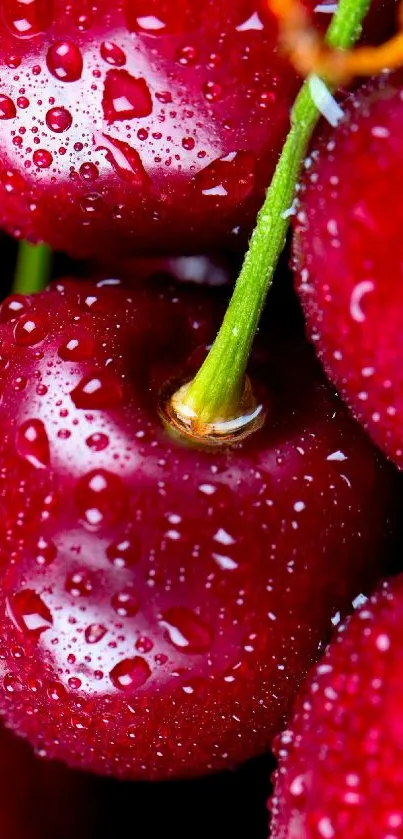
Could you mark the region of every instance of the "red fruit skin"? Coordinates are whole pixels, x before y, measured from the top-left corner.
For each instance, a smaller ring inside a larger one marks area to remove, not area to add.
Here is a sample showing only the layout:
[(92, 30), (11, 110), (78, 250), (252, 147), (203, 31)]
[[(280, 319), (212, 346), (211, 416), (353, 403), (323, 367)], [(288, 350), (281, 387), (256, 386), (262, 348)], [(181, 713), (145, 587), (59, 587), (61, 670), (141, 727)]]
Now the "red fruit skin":
[(73, 772), (60, 764), (35, 758), (27, 744), (16, 738), (8, 731), (0, 729), (0, 771), (1, 775), (0, 796), (0, 836), (5, 839), (54, 839), (55, 835), (63, 839), (71, 839), (74, 835), (78, 839), (94, 839), (99, 836), (102, 823), (98, 821), (94, 779), (87, 777), (81, 773)]
[(308, 333), (329, 376), (356, 416), (376, 442), (399, 467), (403, 468), (403, 339), (401, 327), (403, 312), (401, 285), (403, 278), (403, 240), (401, 234), (403, 215), (399, 193), (403, 186), (402, 156), (403, 152), (403, 123), (402, 76), (392, 76), (370, 83), (352, 97), (346, 106), (346, 118), (334, 132), (325, 129), (315, 143), (300, 195), (300, 204), (295, 226), (294, 247), (294, 264), (296, 271), (296, 286), (306, 315)]
[[(0, 101), (0, 225), (14, 236), (32, 241), (44, 240), (57, 250), (64, 250), (76, 256), (121, 257), (126, 253), (197, 252), (223, 246), (244, 247), (289, 126), (289, 110), (299, 83), (287, 60), (276, 51), (277, 27), (263, 0), (207, 0), (202, 5), (196, 0), (118, 0), (116, 4), (100, 0), (94, 8), (88, 0), (31, 0), (29, 7), (19, 0), (4, 0), (0, 25), (1, 96)], [(378, 2), (378, 29), (389, 24), (392, 1), (385, 16)]]
[(321, 661), (312, 672), (299, 696), (288, 729), (276, 739), (275, 750), (280, 763), (275, 775), (275, 790), (271, 802), (272, 819), (270, 836), (274, 839), (318, 839), (322, 837), (361, 839), (400, 839), (403, 835), (403, 737), (402, 714), (403, 662), (401, 635), (403, 612), (403, 575), (382, 584), (376, 592), (338, 632)]
[(257, 348), (251, 374), (268, 389), (269, 417), (263, 429), (232, 449), (200, 450), (172, 440), (157, 417), (156, 401), (160, 386), (172, 376), (192, 374), (215, 333), (221, 310), (201, 289), (149, 285), (141, 289), (67, 282), (23, 301), (7, 298), (0, 312), (3, 359), (0, 450), (0, 490), (2, 586), (0, 605), (0, 709), (7, 725), (50, 755), (77, 766), (123, 778), (162, 778), (197, 775), (231, 767), (268, 748), (305, 673), (328, 636), (333, 614), (349, 609), (353, 597), (377, 578), (389, 540), (393, 478), (387, 467), (319, 374), (310, 347), (276, 326)]

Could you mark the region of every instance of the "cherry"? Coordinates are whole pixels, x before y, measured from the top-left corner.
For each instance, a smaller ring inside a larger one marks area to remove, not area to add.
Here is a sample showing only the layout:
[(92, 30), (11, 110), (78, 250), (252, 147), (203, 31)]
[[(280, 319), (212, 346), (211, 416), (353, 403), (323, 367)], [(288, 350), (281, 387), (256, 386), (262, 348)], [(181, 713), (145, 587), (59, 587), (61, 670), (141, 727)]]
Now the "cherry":
[(342, 625), (324, 657), (310, 675), (307, 683), (299, 698), (288, 729), (277, 739), (276, 752), (279, 759), (274, 795), (271, 802), (273, 839), (318, 839), (322, 837), (361, 839), (400, 839), (403, 835), (403, 810), (402, 797), (403, 765), (402, 708), (403, 662), (401, 644), (401, 629), (403, 614), (403, 575), (383, 583), (373, 597), (365, 603), (346, 625)]
[(264, 327), (250, 367), (251, 377), (267, 391), (268, 417), (265, 426), (236, 447), (204, 449), (190, 446), (171, 437), (156, 414), (159, 388), (167, 379), (192, 375), (214, 334), (221, 313), (215, 297), (197, 287), (154, 285), (126, 289), (113, 280), (99, 283), (65, 281), (38, 295), (6, 298), (0, 310), (2, 373), (0, 487), (2, 592), (0, 606), (0, 709), (9, 727), (28, 738), (37, 748), (76, 766), (121, 777), (143, 778), (195, 775), (234, 765), (268, 748), (300, 681), (328, 633), (332, 616), (349, 608), (352, 598), (375, 579), (390, 536), (392, 478), (388, 468), (321, 377), (309, 346), (276, 323), (276, 309)]
[(53, 839), (56, 835), (62, 839), (70, 839), (73, 835), (81, 839), (99, 838), (102, 824), (97, 815), (98, 805), (95, 798), (96, 788), (94, 780), (80, 773), (75, 773), (60, 764), (35, 758), (27, 744), (16, 738), (10, 732), (0, 729), (0, 771), (2, 781), (0, 787), (0, 835), (9, 839)]
[[(115, 4), (102, 0), (95, 7), (87, 0), (73, 0), (68, 5), (60, 0), (5, 0), (2, 8), (0, 58), (2, 68), (0, 160), (0, 225), (13, 235), (33, 241), (42, 240), (78, 256), (164, 251), (194, 252), (245, 243), (268, 184), (288, 128), (289, 112), (298, 83), (295, 73), (276, 49), (277, 28), (264, 0), (206, 0), (205, 4), (194, 0), (119, 0)], [(385, 5), (377, 0), (374, 30), (389, 26), (394, 0)], [(328, 22), (329, 15), (315, 14)]]
[(345, 106), (345, 119), (334, 132), (323, 130), (314, 147), (300, 195), (300, 204), (295, 227), (294, 254), (298, 289), (307, 318), (308, 331), (329, 376), (377, 444), (402, 468), (403, 464), (403, 408), (402, 385), (403, 340), (401, 330), (403, 307), (400, 285), (403, 275), (402, 213), (399, 196), (403, 180), (401, 162), (403, 143), (403, 91), (401, 74), (381, 78), (364, 86)]

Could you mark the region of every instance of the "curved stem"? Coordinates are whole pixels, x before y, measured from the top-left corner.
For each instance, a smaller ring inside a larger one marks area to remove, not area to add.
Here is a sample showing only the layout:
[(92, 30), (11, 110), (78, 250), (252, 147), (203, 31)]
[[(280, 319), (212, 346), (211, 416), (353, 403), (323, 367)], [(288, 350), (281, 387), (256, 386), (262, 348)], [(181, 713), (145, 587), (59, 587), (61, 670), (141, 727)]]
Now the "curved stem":
[[(291, 116), (291, 127), (264, 203), (258, 217), (247, 254), (221, 328), (208, 356), (194, 379), (184, 390), (180, 398), (185, 411), (197, 417), (198, 423), (211, 423), (237, 415), (244, 388), (244, 380), (249, 354), (266, 296), (285, 242), (297, 183), (313, 130), (320, 116), (320, 112), (312, 97), (313, 81), (323, 86), (319, 79), (312, 77), (306, 80), (295, 102)], [(362, 21), (372, 0), (340, 0), (339, 7), (333, 18), (327, 33), (327, 42), (340, 49), (347, 49), (352, 46), (360, 35)]]
[(30, 294), (42, 290), (46, 285), (49, 280), (51, 267), (52, 252), (45, 244), (35, 245), (22, 241), (18, 247), (18, 253), (13, 285), (13, 292), (20, 294)]

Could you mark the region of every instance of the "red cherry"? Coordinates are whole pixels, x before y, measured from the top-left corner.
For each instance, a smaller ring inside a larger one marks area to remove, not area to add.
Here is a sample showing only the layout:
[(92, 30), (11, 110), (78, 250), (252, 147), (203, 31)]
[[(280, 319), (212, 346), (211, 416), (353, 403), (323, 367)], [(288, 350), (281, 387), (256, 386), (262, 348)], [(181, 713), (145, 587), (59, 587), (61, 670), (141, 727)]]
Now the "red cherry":
[[(116, 285), (66, 282), (26, 300), (30, 318), (46, 323), (46, 337), (31, 347), (15, 341), (19, 320), (5, 320), (0, 335), (9, 362), (2, 376), (0, 478), (2, 589), (0, 605), (0, 709), (9, 725), (41, 749), (76, 766), (123, 777), (150, 778), (199, 774), (234, 765), (268, 748), (300, 680), (326, 638), (333, 615), (348, 608), (353, 597), (374, 579), (388, 542), (391, 481), (389, 470), (319, 375), (309, 347), (272, 326), (257, 350), (250, 373), (268, 389), (269, 417), (263, 429), (232, 449), (200, 450), (173, 440), (158, 419), (156, 404), (160, 385), (171, 377), (190, 375), (216, 330), (220, 312), (212, 297), (196, 288), (162, 285), (125, 289)], [(94, 352), (69, 359), (64, 348), (77, 342)], [(24, 448), (27, 423), (37, 431)], [(107, 381), (102, 401), (97, 383)], [(23, 652), (18, 659), (11, 653), (17, 644)], [(8, 314), (14, 307), (8, 299), (2, 305)], [(33, 679), (38, 686), (34, 695), (28, 687)], [(14, 385), (23, 376), (24, 388)]]
[(324, 131), (313, 151), (303, 187), (295, 230), (294, 249), (298, 289), (308, 321), (308, 330), (328, 374), (352, 409), (376, 442), (399, 466), (403, 467), (403, 341), (401, 325), (403, 317), (403, 299), (399, 288), (403, 278), (403, 240), (401, 234), (403, 215), (400, 199), (403, 177), (401, 162), (403, 149), (403, 89), (401, 78), (394, 76), (380, 79), (368, 85), (351, 98), (346, 107), (346, 117), (334, 132)]
[[(107, 256), (161, 250), (198, 252), (224, 244), (241, 246), (246, 242), (288, 129), (290, 107), (298, 85), (294, 71), (276, 49), (277, 28), (264, 0), (207, 0), (203, 3), (193, 0), (120, 0), (116, 3), (100, 0), (95, 7), (85, 0), (74, 0), (66, 5), (62, 0), (6, 0), (0, 25), (0, 62), (2, 66), (0, 109), (0, 226), (19, 238), (48, 241), (54, 248), (78, 255)], [(376, 0), (378, 30), (388, 23), (395, 0), (388, 0), (387, 13), (379, 14), (380, 0)], [(314, 18), (328, 20), (328, 16), (318, 13)]]
[[(6, 839), (54, 839), (55, 835), (63, 839), (71, 839), (72, 835), (80, 839), (99, 839), (103, 822), (98, 816), (98, 806), (94, 793), (98, 790), (94, 780), (80, 773), (75, 773), (59, 764), (35, 758), (27, 744), (16, 738), (10, 732), (0, 729), (0, 835)], [(34, 695), (37, 686), (31, 682), (31, 695)], [(17, 656), (23, 651), (17, 646), (13, 652)]]
[(271, 802), (273, 839), (318, 839), (322, 837), (361, 839), (400, 839), (403, 835), (403, 737), (402, 714), (403, 664), (401, 633), (403, 614), (403, 575), (385, 583), (378, 590), (339, 631), (324, 657), (311, 674), (299, 698), (288, 729), (277, 740), (275, 748), (280, 764), (275, 776), (275, 791)]

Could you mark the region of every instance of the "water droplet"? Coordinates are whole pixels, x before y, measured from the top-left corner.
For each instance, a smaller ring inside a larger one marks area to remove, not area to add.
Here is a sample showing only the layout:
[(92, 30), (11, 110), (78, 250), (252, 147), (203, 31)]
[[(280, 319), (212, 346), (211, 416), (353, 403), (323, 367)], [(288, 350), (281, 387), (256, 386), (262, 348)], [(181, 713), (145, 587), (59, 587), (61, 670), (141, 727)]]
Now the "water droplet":
[(76, 677), (70, 677), (68, 680), (68, 684), (70, 688), (74, 690), (78, 690), (81, 686), (81, 684), (82, 684), (80, 679)]
[(120, 690), (127, 690), (133, 691), (143, 686), (152, 673), (149, 666), (143, 658), (137, 656), (131, 659), (125, 659), (118, 663), (110, 672), (110, 678), (114, 687)]
[(46, 336), (47, 330), (44, 319), (38, 314), (29, 314), (25, 315), (22, 315), (18, 320), (14, 328), (14, 338), (17, 344), (21, 346), (31, 346), (36, 344), (43, 340)]
[(72, 117), (69, 111), (64, 107), (53, 107), (46, 114), (46, 123), (49, 129), (56, 133), (61, 133), (69, 129), (72, 124)]
[(24, 96), (21, 96), (17, 98), (17, 106), (21, 109), (25, 109), (30, 106), (29, 105), (30, 103), (28, 99)]
[(81, 478), (76, 485), (75, 496), (76, 505), (84, 524), (91, 530), (96, 530), (106, 523), (117, 522), (123, 515), (127, 506), (127, 491), (119, 477), (106, 470), (93, 470)]
[(39, 566), (48, 566), (53, 562), (57, 555), (57, 551), (56, 547), (53, 542), (40, 537), (36, 545), (36, 553), (35, 560)]
[(178, 48), (176, 55), (176, 59), (180, 64), (184, 66), (191, 65), (195, 64), (197, 57), (197, 51), (195, 47), (191, 45), (186, 45)]
[(100, 433), (94, 433), (85, 440), (86, 444), (91, 450), (96, 451), (103, 451), (109, 444), (109, 438), (106, 434)]
[(105, 635), (107, 631), (106, 627), (101, 624), (92, 624), (85, 628), (85, 639), (87, 643), (92, 644), (99, 643)]
[(111, 604), (116, 613), (121, 617), (133, 617), (138, 612), (139, 606), (138, 598), (132, 589), (128, 588), (115, 594), (111, 599)]
[(50, 628), (53, 624), (53, 619), (50, 611), (39, 595), (33, 589), (24, 589), (14, 594), (11, 598), (7, 598), (7, 609), (11, 618), (18, 629), (24, 633), (28, 633), (39, 637), (41, 633)]
[(46, 62), (50, 73), (58, 79), (65, 82), (74, 82), (80, 79), (83, 68), (83, 60), (82, 55), (78, 47), (73, 43), (69, 41), (61, 41), (52, 45), (47, 52)]
[(213, 81), (207, 81), (203, 86), (202, 90), (203, 94), (207, 101), (214, 102), (218, 101), (221, 97), (222, 93), (222, 89), (221, 85)]
[(99, 151), (106, 150), (106, 159), (118, 174), (123, 178), (131, 183), (133, 187), (144, 189), (149, 184), (150, 179), (144, 167), (139, 153), (127, 143), (116, 139), (102, 133), (102, 139), (96, 150)]
[(5, 0), (3, 5), (5, 20), (13, 35), (22, 38), (30, 38), (46, 31), (52, 20), (52, 12), (50, 0)]
[(141, 637), (137, 639), (135, 646), (138, 651), (144, 654), (149, 653), (153, 648), (154, 644), (149, 638), (145, 636), (141, 636)]
[(33, 154), (33, 161), (35, 165), (39, 168), (43, 168), (44, 169), (49, 168), (53, 161), (53, 156), (49, 151), (42, 149), (36, 149)]
[(142, 32), (151, 35), (178, 34), (200, 26), (202, 14), (202, 5), (198, 9), (192, 0), (175, 0), (175, 4), (170, 0), (158, 0), (158, 2), (147, 0), (125, 0), (124, 8), (128, 30), (134, 32)]
[(12, 99), (4, 94), (0, 94), (0, 119), (5, 120), (14, 118), (16, 115), (16, 108), (14, 103)]
[(117, 407), (120, 403), (123, 395), (121, 386), (117, 378), (111, 374), (102, 371), (85, 376), (73, 390), (70, 394), (72, 401), (77, 408), (86, 409), (108, 409)]
[(90, 595), (92, 591), (92, 580), (88, 572), (84, 570), (77, 570), (67, 577), (65, 583), (65, 588), (68, 593), (75, 598), (82, 597), (86, 597)]
[(66, 361), (76, 362), (77, 361), (83, 361), (91, 358), (94, 356), (96, 345), (94, 339), (88, 334), (83, 333), (71, 338), (59, 347), (58, 352), (59, 357)]
[(29, 310), (30, 306), (29, 298), (21, 295), (14, 295), (7, 297), (1, 305), (0, 310), (0, 321), (3, 323), (9, 322), (16, 319), (21, 315), (25, 313)]
[(195, 140), (191, 137), (184, 137), (182, 140), (182, 146), (185, 150), (189, 151), (193, 150), (193, 149), (195, 145)]
[(49, 465), (50, 459), (50, 455), (49, 442), (45, 427), (42, 421), (38, 419), (29, 419), (22, 424), (16, 431), (15, 447), (18, 455), (26, 460), (36, 468), (45, 468)]
[(106, 76), (102, 103), (104, 118), (110, 123), (121, 120), (128, 120), (145, 117), (151, 114), (153, 106), (150, 92), (147, 83), (144, 78), (135, 78), (127, 70), (109, 70)]
[(50, 699), (56, 702), (64, 702), (68, 699), (68, 694), (66, 688), (61, 683), (57, 682), (50, 682), (47, 689), (47, 694)]
[(126, 56), (122, 49), (117, 45), (110, 41), (106, 41), (101, 44), (100, 50), (101, 56), (106, 63), (119, 67), (123, 66), (126, 62)]
[(80, 175), (84, 180), (91, 181), (95, 180), (99, 175), (99, 171), (96, 165), (90, 162), (84, 162), (80, 167), (79, 171)]
[(139, 545), (128, 539), (123, 539), (123, 540), (110, 544), (106, 550), (106, 555), (113, 565), (120, 568), (133, 566), (140, 558), (140, 554)]
[(161, 625), (166, 628), (169, 639), (174, 646), (182, 651), (189, 654), (206, 652), (211, 648), (212, 642), (212, 630), (196, 615), (190, 609), (182, 607), (175, 607), (168, 610), (164, 613)]
[(253, 154), (246, 152), (233, 152), (211, 163), (195, 176), (194, 181), (195, 186), (202, 194), (215, 200), (222, 198), (235, 203), (244, 199), (250, 194), (254, 187), (256, 171), (256, 162)]

